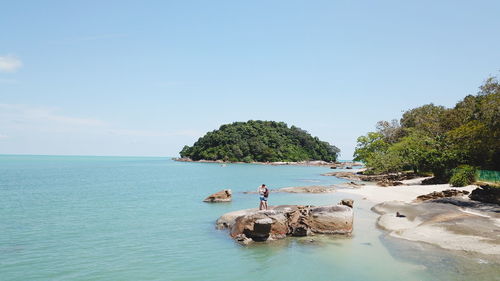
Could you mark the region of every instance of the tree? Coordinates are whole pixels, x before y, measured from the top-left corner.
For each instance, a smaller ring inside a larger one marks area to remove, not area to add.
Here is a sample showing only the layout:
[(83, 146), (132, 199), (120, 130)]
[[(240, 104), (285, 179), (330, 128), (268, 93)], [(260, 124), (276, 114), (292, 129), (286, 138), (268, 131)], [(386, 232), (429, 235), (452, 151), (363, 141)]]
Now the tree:
[(384, 138), (384, 141), (388, 143), (396, 143), (400, 138), (404, 136), (404, 132), (398, 120), (394, 119), (390, 121), (392, 122), (385, 121), (381, 121), (377, 122), (376, 128), (378, 133), (382, 134)]
[(441, 126), (441, 121), (446, 110), (443, 106), (435, 106), (433, 103), (425, 105), (407, 111), (404, 113), (400, 121), (402, 128), (407, 129), (412, 128), (420, 131), (428, 135), (435, 136), (443, 133), (445, 131)]
[(293, 126), (289, 128), (286, 123), (270, 121), (251, 120), (247, 122), (235, 122), (231, 124), (223, 124), (219, 129), (207, 133), (197, 141), (191, 147), (185, 146), (180, 153), (181, 156), (197, 160), (203, 159), (212, 160), (241, 161), (249, 162), (254, 161), (266, 162), (269, 161), (294, 161), (313, 160), (336, 161), (338, 155), (340, 151), (338, 148), (311, 135), (304, 130)]
[(490, 77), (479, 88), (479, 92), (475, 95), (468, 95), (451, 108), (429, 104), (405, 111), (400, 121), (401, 126), (396, 122), (381, 121), (377, 123), (377, 133), (371, 132), (364, 136), (359, 137), (354, 156), (365, 163), (371, 172), (387, 172), (397, 170), (411, 169), (417, 172), (427, 172), (432, 171), (436, 177), (444, 179), (449, 177), (453, 168), (463, 164), (467, 164), (485, 169), (500, 170), (500, 85), (496, 77)]
[(387, 151), (389, 144), (385, 142), (384, 137), (381, 133), (375, 132), (369, 132), (366, 136), (362, 136), (358, 137), (357, 141), (357, 145), (353, 156), (355, 161), (362, 161), (366, 163), (370, 162), (377, 153), (381, 153)]

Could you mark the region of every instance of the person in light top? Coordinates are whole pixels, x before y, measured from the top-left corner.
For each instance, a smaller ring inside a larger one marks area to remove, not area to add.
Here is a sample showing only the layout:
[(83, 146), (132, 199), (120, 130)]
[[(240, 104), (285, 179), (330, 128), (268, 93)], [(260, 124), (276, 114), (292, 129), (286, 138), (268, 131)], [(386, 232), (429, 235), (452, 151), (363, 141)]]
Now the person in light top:
[(258, 192), (260, 197), (260, 201), (259, 210), (267, 210), (268, 208), (268, 204), (269, 190), (264, 183), (258, 188)]

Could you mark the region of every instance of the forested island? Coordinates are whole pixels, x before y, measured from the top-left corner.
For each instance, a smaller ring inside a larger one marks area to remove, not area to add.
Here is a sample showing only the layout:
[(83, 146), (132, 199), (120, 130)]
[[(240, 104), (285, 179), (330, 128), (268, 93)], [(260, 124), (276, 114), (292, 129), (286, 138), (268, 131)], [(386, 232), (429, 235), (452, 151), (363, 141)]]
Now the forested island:
[(369, 173), (378, 174), (411, 170), (417, 173), (433, 173), (435, 181), (445, 182), (449, 181), (456, 186), (467, 185), (473, 181), (476, 168), (500, 171), (500, 85), (496, 77), (490, 77), (480, 86), (479, 91), (476, 95), (468, 95), (451, 108), (430, 104), (411, 109), (405, 112), (400, 120), (382, 121), (377, 122), (376, 130), (358, 138), (354, 156), (356, 161), (363, 161), (366, 165)]
[(222, 125), (219, 129), (209, 132), (195, 142), (193, 146), (185, 146), (180, 153), (181, 157), (190, 159), (195, 161), (200, 160), (220, 160), (234, 162), (291, 162), (320, 160), (330, 162), (335, 162), (340, 151), (337, 147), (310, 135), (307, 131), (301, 129), (295, 126), (288, 127), (287, 123), (271, 121), (250, 120), (246, 122), (235, 122), (231, 124)]

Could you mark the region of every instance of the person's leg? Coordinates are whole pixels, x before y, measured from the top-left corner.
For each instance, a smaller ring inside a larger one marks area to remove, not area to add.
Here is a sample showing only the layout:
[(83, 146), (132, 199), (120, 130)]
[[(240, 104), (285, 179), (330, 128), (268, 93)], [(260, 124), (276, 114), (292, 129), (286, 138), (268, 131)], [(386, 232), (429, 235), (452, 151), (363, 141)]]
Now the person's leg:
[(267, 210), (268, 209), (268, 205), (267, 198), (263, 201), (264, 205), (264, 209)]
[(259, 209), (260, 210), (262, 210), (263, 206), (264, 205), (262, 200), (260, 200)]

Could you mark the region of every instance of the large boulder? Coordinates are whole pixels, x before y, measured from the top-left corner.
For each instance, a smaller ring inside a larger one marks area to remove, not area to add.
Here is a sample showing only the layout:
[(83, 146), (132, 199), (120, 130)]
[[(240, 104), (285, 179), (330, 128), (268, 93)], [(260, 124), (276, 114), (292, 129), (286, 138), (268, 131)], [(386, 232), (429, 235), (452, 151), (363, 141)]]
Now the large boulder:
[[(273, 239), (277, 239), (284, 238), (287, 234), (288, 230), (286, 214), (288, 210), (281, 209), (276, 210), (248, 211), (243, 215), (234, 218), (234, 222), (229, 221), (225, 223), (229, 226), (231, 237), (235, 238), (243, 234), (250, 238), (254, 239), (256, 241), (265, 241), (270, 237)], [(261, 222), (260, 224), (265, 221), (270, 225), (269, 231), (264, 239), (262, 239), (263, 235), (262, 230), (259, 225), (255, 227), (257, 221)], [(217, 223), (219, 229), (221, 229), (220, 218)]]
[(495, 187), (488, 185), (482, 185), (482, 186), (473, 190), (469, 196), (469, 198), (473, 200), (487, 203), (491, 203), (500, 205), (500, 188)]
[(334, 234), (349, 234), (352, 232), (353, 218), (353, 211), (351, 207), (344, 205), (336, 205), (332, 206), (328, 206), (314, 207), (310, 209), (310, 214), (308, 218), (309, 226), (311, 231), (315, 233)]
[(222, 190), (209, 196), (202, 201), (212, 203), (223, 202), (230, 202), (232, 199), (232, 193), (231, 189), (225, 189), (223, 190)]
[[(336, 205), (316, 207), (312, 206), (290, 205), (281, 205), (272, 207), (268, 210), (259, 211), (255, 209), (244, 210), (228, 213), (222, 216), (217, 220), (216, 225), (218, 229), (229, 229), (231, 237), (243, 244), (248, 244), (250, 239), (253, 241), (264, 241), (268, 240), (281, 239), (287, 236), (308, 236), (314, 233), (331, 234), (344, 234), (348, 235), (352, 232), (353, 220), (353, 212), (352, 208), (346, 205)], [(351, 199), (346, 199), (346, 203), (352, 204)]]

